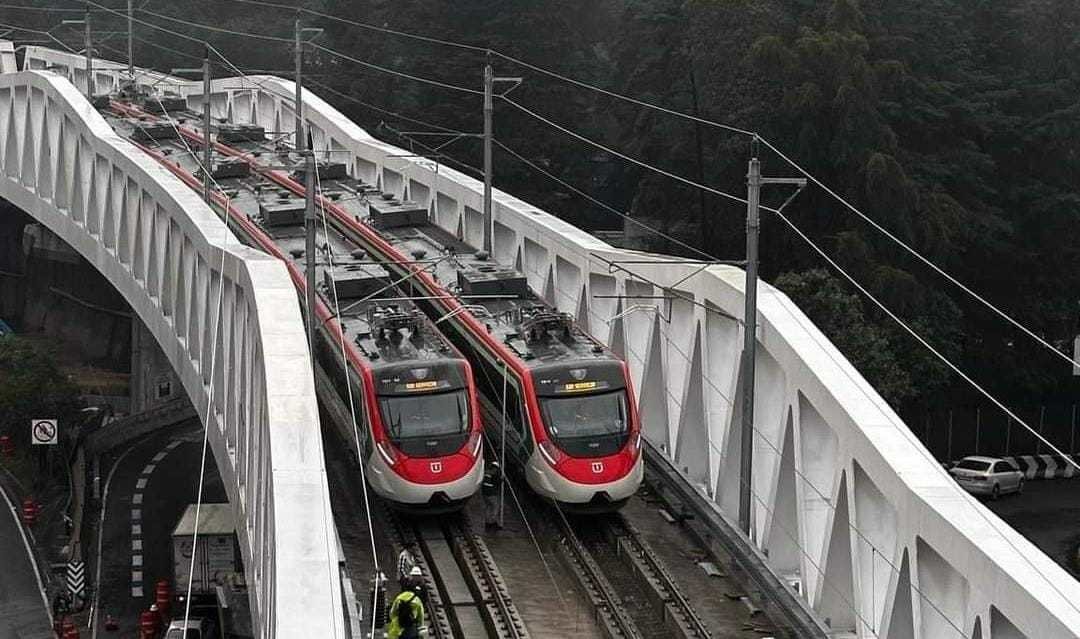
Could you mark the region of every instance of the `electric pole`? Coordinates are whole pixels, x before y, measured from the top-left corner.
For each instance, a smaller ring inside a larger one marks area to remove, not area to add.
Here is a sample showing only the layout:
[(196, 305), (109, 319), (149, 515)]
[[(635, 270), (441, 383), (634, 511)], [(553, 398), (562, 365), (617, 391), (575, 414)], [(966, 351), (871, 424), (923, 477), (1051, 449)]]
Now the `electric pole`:
[(212, 205), (211, 198), (212, 147), (211, 138), (211, 71), (209, 46), (205, 50), (203, 69), (204, 92), (203, 99), (204, 154), (203, 163), (203, 191), (205, 201), (208, 205)]
[(129, 80), (134, 83), (133, 45), (133, 0), (127, 0), (127, 19), (128, 33), (127, 42), (128, 70)]
[(759, 204), (761, 180), (760, 163), (755, 150), (749, 162), (746, 235), (746, 257), (744, 299), (744, 342), (742, 356), (743, 386), (742, 426), (740, 444), (740, 479), (739, 522), (740, 529), (750, 537), (751, 531), (751, 504), (754, 409), (755, 362), (756, 352), (756, 300), (759, 228)]
[(484, 88), (483, 116), (484, 120), (483, 145), (484, 175), (483, 220), (484, 227), (483, 242), (483, 249), (491, 256), (493, 243), (492, 188), (492, 144), (493, 122), (493, 91), (494, 79), (493, 70), (491, 64), (485, 64), (483, 82)]
[(303, 56), (301, 39), (302, 33), (301, 21), (298, 14), (295, 21), (294, 40), (294, 57), (295, 71), (294, 75), (295, 95), (294, 105), (295, 121), (295, 141), (294, 146), (295, 150), (300, 151), (304, 149), (306, 145), (303, 123), (302, 86), (301, 79)]
[(93, 57), (91, 43), (91, 19), (90, 12), (87, 11), (84, 18), (85, 48), (86, 67), (87, 77), (87, 96), (88, 100), (92, 100), (94, 91), (93, 62)]
[(484, 67), (483, 86), (483, 117), (484, 121), (483, 142), (484, 170), (483, 222), (484, 226), (483, 249), (491, 256), (493, 249), (492, 179), (493, 170), (492, 155), (493, 129), (493, 91), (495, 82), (509, 82), (514, 84), (507, 92), (521, 83), (523, 79), (519, 77), (495, 77), (491, 64), (487, 63)]
[[(760, 193), (762, 184), (784, 184), (797, 186), (800, 190), (806, 186), (806, 180), (801, 178), (762, 178), (758, 156), (758, 141), (755, 136), (753, 143), (747, 178), (748, 189), (746, 235), (746, 260), (744, 302), (744, 342), (742, 354), (742, 415), (740, 445), (740, 485), (738, 519), (740, 529), (752, 540), (752, 483), (754, 424), (758, 265), (759, 259), (758, 250), (760, 226)], [(784, 205), (794, 199), (793, 194)]]
[[(306, 280), (307, 324), (307, 336), (310, 355), (314, 363), (315, 354), (314, 348), (316, 317), (316, 232), (315, 193), (316, 183), (315, 176), (316, 166), (314, 154), (311, 150), (304, 151), (305, 159), (305, 221), (306, 243), (305, 258)], [(298, 131), (298, 137), (303, 138), (302, 131)]]

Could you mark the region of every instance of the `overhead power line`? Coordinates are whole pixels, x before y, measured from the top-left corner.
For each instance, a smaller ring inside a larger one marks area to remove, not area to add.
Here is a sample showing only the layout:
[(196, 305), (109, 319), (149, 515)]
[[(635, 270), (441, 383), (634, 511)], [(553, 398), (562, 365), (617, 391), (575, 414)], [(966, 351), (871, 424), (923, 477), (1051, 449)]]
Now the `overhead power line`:
[(504, 151), (532, 169), (554, 181), (595, 205), (625, 220), (658, 236), (699, 255), (709, 260), (717, 260), (718, 258), (704, 251), (655, 228), (612, 206), (578, 188), (528, 159), (496, 138), (493, 142)]
[(869, 224), (876, 230), (898, 245), (911, 255), (1000, 317), (1062, 359), (1072, 365), (1080, 367), (1080, 362), (1059, 350), (1008, 314), (947, 272), (879, 223), (861, 211), (781, 151), (775, 145), (762, 138), (762, 143), (809, 180), (819, 187), (849, 210)]
[[(643, 168), (668, 177), (685, 185), (740, 203), (746, 203), (746, 199), (741, 197), (730, 194), (697, 182), (632, 157), (576, 132), (551, 120), (503, 95), (501, 99), (525, 114), (583, 142)], [(1051, 444), (1034, 429), (1018, 417), (1003, 404), (991, 395), (931, 346), (920, 337), (920, 341), (931, 350), (931, 353), (938, 357), (965, 380), (981, 393), (987, 396), (993, 403), (1006, 412), (1025, 428), (1046, 444), (1057, 454), (1062, 454), (1057, 448)], [(367, 66), (372, 66), (384, 71), (419, 81), (426, 82), (475, 94), (481, 94), (480, 91), (419, 78), (374, 65), (340, 53), (317, 44), (312, 44), (317, 48), (351, 61)], [(857, 209), (844, 201), (830, 189), (799, 166), (801, 172), (833, 196), (842, 201), (852, 210), (862, 215)], [(1008, 319), (1017, 326), (1022, 328), (1028, 335), (1035, 335), (988, 302), (979, 297), (984, 303), (994, 309), (1000, 315)], [(767, 147), (777, 153), (786, 161), (797, 167), (792, 160), (778, 151), (774, 145), (763, 140)], [(1055, 349), (1040, 338), (1035, 336), (1040, 342), (1069, 361), (1074, 361)], [(90, 0), (82, 0), (89, 4), (115, 13), (119, 13)], [(780, 210), (765, 206), (761, 206), (763, 210), (780, 214)], [(172, 31), (151, 23), (145, 23), (156, 28), (172, 33)], [(258, 34), (248, 34), (244, 32), (231, 32), (236, 35), (252, 35), (257, 38)], [(184, 22), (195, 26), (206, 27), (207, 25)], [(905, 244), (906, 248), (914, 254), (919, 254)], [(228, 59), (215, 49), (216, 53), (224, 59)], [(780, 215), (781, 219), (790, 222), (785, 216)], [(930, 261), (920, 256), (928, 264), (933, 265)], [(1080, 465), (1068, 460), (1079, 469)], [(194, 39), (180, 34), (174, 34), (178, 36)], [(263, 36), (272, 39), (279, 39), (272, 36)], [(944, 274), (944, 272), (935, 266), (938, 272)], [(876, 225), (878, 229), (884, 231), (883, 227)], [(965, 287), (965, 290), (974, 295), (974, 293)], [(238, 73), (243, 74), (239, 69), (234, 66)], [(889, 234), (896, 241), (900, 240), (894, 236)], [(910, 331), (910, 327), (904, 324), (905, 328)], [(863, 217), (868, 221), (872, 221), (869, 217)]]
[(944, 278), (1055, 355), (1073, 365), (1080, 367), (1079, 361), (1062, 352), (937, 265), (873, 220), (781, 151), (775, 145), (751, 130), (659, 105), (571, 77), (492, 48), (426, 36), (363, 22), (310, 9), (261, 0), (228, 0), (239, 3), (295, 11), (371, 31), (422, 42), (492, 55), (550, 77), (631, 104), (685, 120), (738, 134), (758, 137), (762, 143), (842, 205), (863, 219), (878, 231), (910, 253)]
[(737, 202), (745, 204), (747, 199), (708, 186), (655, 166), (625, 154), (555, 122), (538, 113), (503, 95), (499, 97), (506, 103), (516, 108), (523, 113), (539, 121), (580, 141), (638, 166), (667, 177), (688, 186)]

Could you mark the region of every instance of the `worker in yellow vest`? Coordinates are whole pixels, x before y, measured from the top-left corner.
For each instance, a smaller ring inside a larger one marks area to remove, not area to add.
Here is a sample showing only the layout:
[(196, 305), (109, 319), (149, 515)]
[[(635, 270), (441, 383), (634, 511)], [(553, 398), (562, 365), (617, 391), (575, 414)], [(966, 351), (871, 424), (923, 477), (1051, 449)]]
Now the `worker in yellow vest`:
[(420, 594), (422, 587), (422, 573), (419, 567), (414, 567), (410, 572), (410, 580), (409, 587), (402, 590), (392, 603), (389, 616), (390, 621), (387, 632), (388, 639), (420, 639), (420, 630), (424, 623), (424, 607)]

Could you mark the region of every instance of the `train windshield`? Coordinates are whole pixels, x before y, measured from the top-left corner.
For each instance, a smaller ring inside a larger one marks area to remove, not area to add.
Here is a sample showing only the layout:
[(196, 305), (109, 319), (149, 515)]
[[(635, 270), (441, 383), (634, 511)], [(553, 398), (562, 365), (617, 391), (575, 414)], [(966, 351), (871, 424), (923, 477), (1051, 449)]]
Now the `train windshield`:
[(613, 454), (621, 448), (626, 439), (629, 425), (625, 390), (597, 394), (541, 398), (540, 404), (547, 430), (559, 447), (572, 456), (597, 456)]
[(468, 399), (464, 389), (438, 393), (384, 396), (379, 397), (380, 412), (390, 439), (407, 454), (415, 456), (429, 456), (442, 455), (454, 452), (463, 444), (469, 430)]

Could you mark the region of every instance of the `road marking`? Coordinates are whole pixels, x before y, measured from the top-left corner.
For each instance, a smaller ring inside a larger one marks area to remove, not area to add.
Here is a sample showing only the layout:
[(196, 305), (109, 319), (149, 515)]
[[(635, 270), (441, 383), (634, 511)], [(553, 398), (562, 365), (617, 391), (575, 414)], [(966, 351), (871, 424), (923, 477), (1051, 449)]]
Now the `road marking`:
[(141, 567), (143, 564), (143, 558), (141, 554), (134, 554), (132, 557), (132, 566), (137, 567)]
[(142, 532), (140, 524), (133, 524), (132, 527), (132, 535), (133, 537), (137, 537), (141, 536), (141, 532)]
[(143, 589), (141, 585), (131, 587), (131, 593), (133, 598), (141, 598), (143, 595)]
[(41, 568), (37, 561), (37, 557), (34, 552), (33, 547), (27, 538), (27, 533), (21, 521), (14, 505), (8, 495), (6, 490), (0, 487), (0, 494), (8, 507), (19, 531), (26, 552), (30, 563), (32, 567), (45, 612), (51, 625), (54, 620), (52, 611), (44, 585), (41, 576)]
[(143, 499), (143, 497), (142, 493), (136, 493), (133, 497), (133, 501), (132, 499), (133, 504), (141, 504)]
[(153, 472), (156, 467), (156, 463), (151, 463), (144, 467), (143, 471), (142, 472), (143, 475), (149, 475)]
[(147, 478), (144, 477), (137, 480), (136, 487), (137, 490), (144, 490), (147, 484)]
[(132, 509), (131, 514), (131, 518), (133, 521), (137, 521), (141, 520), (141, 509)]
[(132, 539), (132, 547), (133, 551), (142, 551), (142, 539)]
[(152, 462), (158, 463), (162, 461), (165, 457), (167, 455), (167, 451), (162, 451), (158, 453), (152, 458)]
[(134, 583), (133, 585), (141, 584), (143, 580), (143, 570), (132, 570), (132, 580)]
[(178, 446), (182, 444), (184, 442), (181, 440), (173, 440), (165, 447), (170, 450), (171, 450)]

